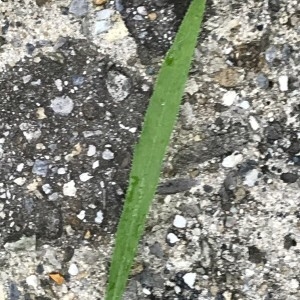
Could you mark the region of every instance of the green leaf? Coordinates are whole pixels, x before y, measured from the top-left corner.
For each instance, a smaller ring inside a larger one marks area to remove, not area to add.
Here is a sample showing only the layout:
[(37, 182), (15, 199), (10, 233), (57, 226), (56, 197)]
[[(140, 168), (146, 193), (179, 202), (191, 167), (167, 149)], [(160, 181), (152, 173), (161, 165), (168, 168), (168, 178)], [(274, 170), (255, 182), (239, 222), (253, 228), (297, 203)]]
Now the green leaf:
[(205, 5), (205, 0), (193, 0), (187, 12), (176, 36), (173, 44), (166, 56), (159, 73), (155, 86), (145, 117), (143, 129), (138, 143), (135, 149), (128, 187), (123, 210), (116, 235), (116, 242), (114, 252), (112, 258), (108, 285), (106, 293), (106, 300), (120, 300), (124, 291), (137, 248), (140, 237), (143, 232), (146, 219), (158, 182), (162, 163), (179, 109), (180, 104), (197, 40), (204, 13)]

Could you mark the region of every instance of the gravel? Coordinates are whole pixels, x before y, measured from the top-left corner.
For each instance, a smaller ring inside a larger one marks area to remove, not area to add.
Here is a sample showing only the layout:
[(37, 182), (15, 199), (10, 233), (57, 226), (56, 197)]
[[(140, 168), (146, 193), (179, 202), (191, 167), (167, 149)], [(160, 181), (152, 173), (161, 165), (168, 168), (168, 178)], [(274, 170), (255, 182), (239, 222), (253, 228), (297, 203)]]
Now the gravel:
[[(29, 0), (24, 2), (8, 1), (0, 5), (1, 32), (0, 37), (0, 162), (2, 167), (0, 177), (0, 299), (103, 299), (114, 237), (126, 190), (133, 148), (137, 140), (146, 108), (162, 57), (169, 47), (189, 2), (156, 0), (145, 3), (141, 1), (112, 1), (101, 6), (85, 0)], [(299, 274), (299, 167), (300, 163), (299, 72), (299, 18), (297, 1), (235, 1), (208, 1), (204, 27), (197, 47), (181, 110), (164, 163), (159, 187), (138, 252), (124, 299), (186, 299), (216, 300), (258, 299), (300, 299)]]

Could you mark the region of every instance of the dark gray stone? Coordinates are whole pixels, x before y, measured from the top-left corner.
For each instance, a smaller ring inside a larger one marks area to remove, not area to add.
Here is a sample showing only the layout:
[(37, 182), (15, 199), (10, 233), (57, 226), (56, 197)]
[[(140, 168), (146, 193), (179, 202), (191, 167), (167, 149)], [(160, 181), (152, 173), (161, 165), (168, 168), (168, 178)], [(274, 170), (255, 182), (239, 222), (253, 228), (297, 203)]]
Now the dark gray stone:
[(284, 44), (282, 50), (282, 60), (286, 61), (287, 63), (290, 58), (292, 53), (292, 47), (290, 45), (286, 44)]
[(292, 247), (293, 247), (297, 246), (297, 242), (296, 242), (295, 238), (291, 237), (293, 236), (289, 234), (285, 236), (284, 239), (284, 248), (288, 250)]
[(175, 179), (167, 180), (167, 181), (160, 184), (159, 185), (157, 189), (157, 194), (163, 195), (172, 194), (183, 192), (188, 190), (199, 183), (199, 181), (194, 179), (184, 178), (177, 178)]
[(10, 296), (9, 300), (19, 300), (21, 295), (16, 284), (14, 282), (10, 282), (9, 287), (9, 298)]
[(256, 83), (259, 88), (266, 89), (269, 87), (269, 81), (267, 77), (263, 74), (262, 73), (260, 74), (256, 77)]
[(286, 183), (295, 183), (298, 179), (299, 178), (298, 174), (292, 173), (286, 172), (288, 173), (282, 173), (280, 177), (280, 179)]
[(264, 263), (266, 262), (265, 255), (262, 251), (255, 246), (250, 246), (248, 247), (249, 261), (250, 261), (257, 264)]
[(280, 10), (280, 5), (281, 1), (279, 0), (268, 0), (268, 6), (270, 11), (271, 9), (271, 11), (276, 13), (277, 12)]
[(164, 253), (161, 246), (159, 242), (155, 242), (154, 244), (149, 247), (150, 251), (150, 253), (154, 255), (159, 258), (162, 258), (164, 255)]
[(272, 122), (274, 123), (270, 123), (270, 124), (266, 129), (266, 137), (268, 142), (272, 144), (275, 141), (281, 138), (282, 138), (283, 134), (283, 130), (281, 124), (278, 122)]

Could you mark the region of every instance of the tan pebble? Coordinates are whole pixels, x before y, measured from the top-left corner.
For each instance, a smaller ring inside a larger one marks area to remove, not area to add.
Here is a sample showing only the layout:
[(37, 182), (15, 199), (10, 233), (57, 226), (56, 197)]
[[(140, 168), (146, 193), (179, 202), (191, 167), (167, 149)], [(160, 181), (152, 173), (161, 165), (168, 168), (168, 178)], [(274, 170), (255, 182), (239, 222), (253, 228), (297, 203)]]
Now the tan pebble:
[(80, 272), (77, 276), (76, 279), (78, 280), (88, 277), (90, 275), (89, 272), (83, 271), (84, 272)]
[(61, 285), (63, 284), (65, 280), (63, 276), (63, 275), (58, 272), (52, 272), (54, 273), (50, 273), (49, 276), (56, 284)]
[(149, 20), (153, 21), (157, 19), (157, 14), (154, 12), (152, 12), (148, 14), (148, 16)]
[(87, 230), (84, 235), (84, 239), (90, 239), (92, 235), (90, 231), (88, 230)]
[(33, 180), (33, 182), (27, 185), (27, 189), (32, 192), (35, 192), (33, 191), (37, 190), (38, 186), (40, 185), (39, 180)]
[(103, 5), (108, 1), (106, 0), (93, 0), (93, 3), (96, 5)]
[(200, 135), (196, 135), (195, 137), (194, 135), (194, 141), (199, 142), (197, 141), (201, 141), (201, 139)]
[(131, 271), (131, 274), (132, 276), (136, 275), (140, 273), (144, 270), (144, 268), (143, 264), (136, 262), (133, 267)]
[(236, 200), (239, 201), (240, 201), (246, 197), (246, 193), (245, 189), (241, 187), (242, 188), (238, 188), (235, 193)]
[(74, 147), (74, 150), (72, 152), (73, 156), (78, 155), (81, 153), (82, 149), (81, 145), (79, 144), (81, 143), (77, 143)]
[(218, 83), (223, 87), (235, 87), (241, 83), (243, 79), (243, 77), (241, 73), (236, 70), (236, 68), (225, 68), (227, 69), (223, 69), (217, 72), (214, 77), (214, 80)]
[(219, 290), (217, 286), (211, 286), (210, 289), (211, 294), (214, 296), (216, 296), (218, 294)]
[(226, 291), (223, 293), (223, 297), (226, 299), (224, 300), (231, 300), (232, 298), (232, 293), (228, 291)]
[(200, 172), (199, 169), (192, 169), (188, 171), (191, 177), (194, 178), (198, 176), (199, 176)]
[(78, 216), (73, 215), (69, 215), (71, 216), (68, 216), (67, 221), (71, 227), (75, 229), (76, 230), (78, 230), (80, 226), (81, 222), (77, 217)]
[(36, 111), (36, 117), (39, 119), (44, 119), (48, 117), (45, 115), (45, 109), (43, 107), (39, 107)]

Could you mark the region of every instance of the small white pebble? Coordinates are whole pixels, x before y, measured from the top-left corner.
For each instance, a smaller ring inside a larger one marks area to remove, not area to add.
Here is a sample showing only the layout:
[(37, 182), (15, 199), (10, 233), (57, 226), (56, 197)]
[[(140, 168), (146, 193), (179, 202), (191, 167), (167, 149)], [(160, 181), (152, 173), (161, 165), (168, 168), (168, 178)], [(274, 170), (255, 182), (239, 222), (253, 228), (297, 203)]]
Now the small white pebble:
[(41, 136), (41, 132), (40, 129), (38, 129), (35, 131), (31, 131), (31, 129), (28, 130), (30, 131), (23, 131), (23, 135), (24, 135), (28, 142), (30, 142), (34, 140), (36, 140)]
[(168, 205), (168, 203), (169, 205), (172, 199), (171, 195), (167, 195), (164, 199), (164, 203)]
[(51, 201), (55, 201), (59, 198), (59, 194), (58, 193), (54, 193), (50, 195), (49, 194), (48, 199)]
[(22, 77), (23, 81), (24, 84), (28, 83), (31, 79), (32, 77), (32, 75), (27, 75)]
[(36, 144), (36, 149), (39, 150), (43, 150), (47, 148), (43, 145), (45, 144), (39, 143)]
[(33, 287), (36, 288), (38, 287), (39, 283), (38, 277), (35, 275), (31, 275), (26, 278), (26, 282), (28, 285)]
[(137, 129), (136, 127), (133, 127), (128, 130), (128, 131), (132, 133), (134, 133), (138, 130)]
[(100, 224), (102, 223), (103, 219), (103, 213), (101, 210), (97, 212), (97, 215), (95, 219), (95, 223)]
[(66, 172), (65, 168), (61, 167), (62, 168), (58, 168), (57, 173), (57, 174), (62, 175), (66, 173)]
[(14, 182), (15, 183), (20, 186), (21, 186), (26, 182), (26, 178), (24, 177), (19, 177), (15, 179)]
[(23, 170), (24, 164), (25, 163), (21, 163), (19, 164), (18, 164), (16, 169), (19, 173), (20, 172)]
[(255, 272), (253, 270), (247, 269), (245, 271), (245, 277), (249, 277), (247, 278), (254, 276), (255, 274)]
[(138, 14), (143, 15), (145, 15), (143, 16), (147, 15), (147, 11), (145, 6), (141, 6), (137, 7), (137, 10)]
[(62, 84), (62, 80), (58, 79), (56, 79), (55, 82), (55, 84), (58, 90), (61, 91), (63, 90)]
[(179, 215), (176, 215), (173, 222), (173, 225), (178, 228), (185, 228), (186, 226), (187, 221), (186, 220), (183, 216)]
[(96, 154), (96, 147), (93, 145), (89, 145), (88, 151), (87, 152), (87, 156), (92, 156)]
[(63, 194), (66, 196), (76, 196), (76, 193), (77, 189), (76, 189), (74, 180), (72, 180), (64, 184), (63, 189)]
[(251, 116), (249, 118), (249, 122), (251, 127), (254, 131), (258, 130), (260, 127), (260, 126), (255, 117)]
[(234, 49), (230, 46), (226, 48), (222, 51), (225, 55), (229, 55), (233, 50)]
[(42, 184), (42, 189), (44, 192), (44, 193), (48, 195), (49, 194), (52, 192), (52, 188), (51, 188), (50, 184), (44, 184), (43, 186)]
[(227, 91), (223, 96), (222, 101), (223, 99), (223, 105), (227, 106), (231, 106), (236, 100), (238, 97), (237, 93), (234, 91)]
[(179, 294), (181, 292), (181, 288), (179, 286), (175, 286), (174, 289), (176, 294)]
[(72, 236), (75, 232), (70, 225), (67, 225), (65, 228), (66, 232), (68, 236)]
[(74, 107), (74, 102), (70, 97), (66, 96), (64, 97), (56, 97), (55, 99), (51, 100), (51, 104), (50, 106), (53, 110), (55, 113), (60, 115), (65, 116), (69, 115), (72, 111)]
[(192, 234), (195, 236), (200, 236), (201, 234), (201, 229), (199, 228), (195, 228), (192, 230)]
[(34, 86), (41, 85), (41, 79), (38, 79), (38, 80), (30, 82), (32, 83), (30, 84)]
[(290, 288), (294, 290), (298, 289), (299, 285), (299, 284), (298, 280), (294, 279), (291, 279), (289, 286), (292, 287)]
[(243, 155), (236, 152), (224, 158), (222, 162), (222, 166), (226, 168), (232, 168), (236, 166), (243, 161)]
[(196, 273), (186, 273), (183, 277), (184, 282), (191, 288), (193, 288), (195, 283), (196, 277)]
[(79, 214), (77, 214), (77, 218), (81, 219), (79, 220), (84, 220), (85, 216), (85, 210), (81, 210)]
[(247, 174), (245, 176), (244, 185), (246, 185), (250, 187), (253, 187), (255, 184), (257, 182), (259, 173), (258, 170), (254, 169), (247, 172)]
[(169, 233), (167, 236), (167, 241), (168, 239), (169, 243), (174, 244), (179, 241), (179, 238), (173, 233)]
[(145, 295), (151, 295), (151, 291), (149, 289), (145, 288), (142, 289), (144, 290), (142, 290)]
[(85, 172), (87, 173), (82, 173), (79, 177), (82, 182), (85, 182), (91, 179), (92, 178), (94, 177), (88, 174), (90, 173)]
[(77, 266), (75, 265), (77, 264), (72, 263), (69, 268), (68, 271), (68, 272), (71, 276), (75, 276), (78, 275), (79, 271)]
[(141, 87), (144, 92), (149, 91), (150, 90), (150, 86), (146, 84), (142, 84), (142, 86)]
[(237, 105), (241, 108), (244, 109), (245, 109), (245, 110), (250, 108), (250, 105), (248, 101), (245, 100), (241, 102)]
[(280, 76), (279, 75), (278, 83), (279, 81), (279, 87), (280, 91), (288, 91), (288, 76), (284, 75)]
[(98, 166), (99, 168), (99, 161), (95, 161), (92, 166), (93, 169), (97, 168)]
[(252, 137), (253, 141), (257, 142), (261, 142), (261, 138), (260, 135), (256, 134), (252, 134), (254, 135)]
[(112, 160), (114, 157), (114, 153), (108, 149), (105, 149), (102, 154), (102, 158), (105, 160)]

